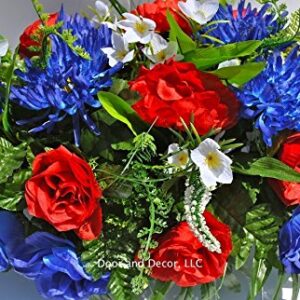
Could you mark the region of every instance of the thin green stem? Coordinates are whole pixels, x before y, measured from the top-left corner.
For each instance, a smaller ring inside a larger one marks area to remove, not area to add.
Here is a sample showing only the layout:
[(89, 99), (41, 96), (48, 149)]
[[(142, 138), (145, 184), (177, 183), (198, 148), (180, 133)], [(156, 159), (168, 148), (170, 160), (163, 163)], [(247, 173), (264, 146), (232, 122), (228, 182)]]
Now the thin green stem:
[(8, 115), (9, 115), (9, 100), (11, 88), (12, 80), (16, 63), (17, 57), (19, 50), (19, 45), (15, 50), (13, 57), (13, 59), (10, 67), (8, 71), (6, 87), (5, 91), (5, 95), (4, 108), (2, 116), (2, 120), (3, 130), (5, 134), (11, 141), (15, 140), (11, 133), (11, 127), (10, 127)]
[(292, 296), (292, 300), (298, 300), (299, 288), (299, 279), (298, 274), (294, 274), (293, 276), (292, 274), (292, 281), (293, 279), (292, 283), (293, 291)]
[(283, 284), (285, 279), (285, 275), (283, 271), (279, 272), (278, 276), (278, 280), (275, 291), (273, 298), (273, 300), (279, 300), (279, 295), (281, 290), (282, 284)]

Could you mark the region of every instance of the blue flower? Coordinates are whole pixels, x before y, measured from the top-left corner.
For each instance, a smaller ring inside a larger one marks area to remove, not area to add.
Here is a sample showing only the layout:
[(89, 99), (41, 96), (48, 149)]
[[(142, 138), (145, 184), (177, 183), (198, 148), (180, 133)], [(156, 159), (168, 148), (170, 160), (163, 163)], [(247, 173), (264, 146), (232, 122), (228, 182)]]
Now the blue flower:
[(101, 105), (99, 101), (95, 99), (95, 95), (101, 90), (110, 87), (112, 83), (111, 77), (122, 67), (121, 63), (112, 68), (108, 67), (108, 58), (100, 49), (106, 47), (111, 47), (111, 30), (104, 25), (97, 28), (88, 20), (77, 14), (73, 17), (66, 16), (62, 10), (58, 21), (64, 20), (63, 29), (70, 30), (77, 38), (75, 45), (81, 45), (89, 54), (92, 59), (85, 59), (77, 55), (57, 36), (51, 36), (52, 42), (52, 53), (45, 69), (37, 68), (31, 61), (27, 59), (25, 73), (19, 70), (15, 71), (19, 78), (23, 80), (24, 85), (12, 87), (11, 98), (12, 101), (29, 110), (38, 111), (35, 117), (27, 120), (21, 120), (16, 123), (19, 125), (23, 125), (31, 123), (37, 124), (28, 132), (35, 133), (45, 130), (51, 131), (56, 123), (60, 122), (70, 115), (72, 118), (75, 144), (79, 146), (80, 140), (80, 121), (82, 120), (94, 134), (99, 135), (100, 133), (97, 127), (89, 115), (90, 108), (99, 108)]
[(243, 108), (242, 117), (256, 120), (256, 127), (261, 130), (265, 142), (268, 146), (272, 146), (272, 137), (276, 136), (281, 131), (287, 129), (300, 131), (300, 124), (299, 120), (300, 116), (300, 56), (298, 56), (298, 46), (291, 51), (288, 57), (284, 60), (279, 51), (275, 51), (275, 53), (268, 58), (265, 70), (255, 78), (244, 86), (241, 90), (236, 91), (237, 96), (243, 104)]
[(17, 219), (15, 215), (9, 212), (4, 211), (0, 211), (0, 268), (0, 272), (7, 271), (10, 267), (10, 261), (11, 253), (15, 246), (19, 244), (20, 241), (22, 241), (24, 234), (23, 228), (21, 224)]
[(286, 272), (289, 274), (300, 274), (300, 206), (294, 210), (293, 214), (290, 220), (285, 223), (280, 231), (279, 240), (280, 259), (285, 268)]
[(245, 0), (241, 0), (236, 11), (234, 11), (232, 5), (220, 6), (219, 10), (212, 21), (229, 21), (229, 23), (220, 23), (210, 28), (216, 27), (216, 29), (212, 30), (209, 35), (217, 38), (227, 44), (243, 41), (252, 40), (261, 40), (279, 31), (281, 28), (276, 20), (276, 16), (274, 14), (266, 12), (270, 6), (269, 4), (263, 5), (261, 9), (253, 8), (250, 3), (245, 7)]
[(36, 232), (24, 240), (13, 252), (12, 264), (17, 272), (19, 272), (29, 278), (34, 279), (38, 290), (43, 297), (51, 299), (68, 299), (66, 300), (87, 299), (93, 295), (101, 295), (107, 293), (107, 286), (109, 279), (109, 272), (96, 281), (93, 281), (92, 277), (86, 273), (76, 252), (75, 246), (70, 241), (59, 238), (51, 234), (44, 232)]

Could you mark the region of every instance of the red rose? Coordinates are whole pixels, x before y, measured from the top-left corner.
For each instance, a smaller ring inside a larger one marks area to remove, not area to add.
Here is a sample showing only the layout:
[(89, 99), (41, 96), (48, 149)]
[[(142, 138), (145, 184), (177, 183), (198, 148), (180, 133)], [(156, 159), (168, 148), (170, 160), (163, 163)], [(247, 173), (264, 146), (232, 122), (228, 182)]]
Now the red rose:
[[(37, 20), (26, 28), (20, 38), (20, 45), (19, 52), (22, 57), (29, 57), (29, 58), (40, 54), (40, 52), (38, 51), (34, 51), (27, 49), (30, 47), (41, 47), (42, 37), (41, 33), (39, 33), (39, 30), (42, 24), (40, 20)], [(46, 23), (49, 26), (54, 25), (56, 22), (58, 18), (58, 13), (52, 13), (54, 14), (50, 14), (48, 19)], [(32, 37), (34, 35), (38, 36), (41, 39), (38, 41), (33, 40)]]
[(148, 18), (156, 22), (157, 28), (156, 26), (156, 31), (163, 33), (169, 31), (170, 28), (166, 16), (167, 11), (169, 10), (181, 28), (188, 34), (192, 33), (191, 27), (189, 23), (183, 16), (180, 12), (178, 5), (179, 0), (156, 0), (151, 3), (145, 3), (138, 6), (133, 12), (135, 14), (140, 15), (146, 18)]
[[(281, 150), (279, 154), (279, 159), (284, 163), (292, 168), (296, 171), (300, 173), (300, 133), (293, 135), (289, 137), (283, 145)], [(284, 203), (288, 206), (300, 204), (300, 183), (289, 182), (276, 180), (270, 180), (273, 189)]]
[(29, 213), (35, 217), (44, 219), (52, 225), (59, 231), (65, 231), (74, 230), (79, 237), (85, 240), (92, 240), (99, 236), (102, 228), (102, 212), (98, 201), (102, 195), (102, 191), (97, 183), (91, 168), (84, 160), (69, 151), (61, 145), (59, 148), (37, 155), (33, 163), (33, 176), (27, 181), (26, 185), (25, 196)]
[(192, 119), (199, 134), (205, 134), (213, 128), (219, 128), (226, 129), (235, 125), (238, 119), (240, 105), (234, 94), (221, 82), (219, 78), (213, 75), (199, 71), (192, 63), (176, 62), (170, 59), (167, 63), (156, 65), (153, 69), (149, 70), (143, 67), (138, 77), (130, 83), (131, 89), (139, 92), (142, 98), (133, 107), (143, 120), (151, 124), (157, 119), (156, 126), (164, 127), (168, 128), (173, 127), (183, 131), (183, 127), (180, 118), (183, 118), (186, 124), (189, 124)]
[(206, 221), (212, 233), (218, 240), (221, 244), (222, 253), (211, 252), (201, 244), (201, 243), (194, 235), (186, 221), (180, 223), (158, 239), (159, 246), (151, 252), (151, 257), (154, 261), (150, 276), (161, 281), (174, 281), (178, 286), (187, 287), (208, 283), (214, 281), (223, 275), (228, 257), (232, 250), (231, 233), (230, 228), (226, 225), (220, 222), (210, 213), (206, 211), (204, 214)]

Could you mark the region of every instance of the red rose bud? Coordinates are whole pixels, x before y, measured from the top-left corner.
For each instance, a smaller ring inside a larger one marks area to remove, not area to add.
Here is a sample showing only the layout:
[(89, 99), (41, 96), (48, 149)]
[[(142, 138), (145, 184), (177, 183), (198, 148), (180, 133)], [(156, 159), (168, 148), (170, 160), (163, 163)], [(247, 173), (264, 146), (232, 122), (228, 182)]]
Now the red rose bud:
[[(279, 159), (284, 163), (292, 168), (296, 171), (300, 173), (300, 133), (290, 136), (282, 146), (281, 150), (279, 154)], [(270, 182), (273, 189), (283, 202), (284, 204), (288, 206), (300, 204), (300, 183), (289, 182), (272, 179)]]
[(189, 23), (183, 16), (180, 12), (178, 5), (178, 2), (183, 0), (157, 0), (150, 3), (145, 3), (138, 6), (132, 13), (148, 18), (156, 22), (157, 28), (156, 26), (156, 31), (162, 33), (169, 31), (170, 27), (166, 17), (168, 9), (172, 15), (182, 29), (188, 34), (192, 33), (191, 27)]
[(180, 119), (182, 118), (188, 125), (193, 118), (195, 127), (200, 135), (208, 133), (211, 129), (216, 128), (228, 129), (236, 124), (238, 119), (240, 104), (233, 92), (222, 83), (219, 78), (213, 75), (199, 71), (193, 63), (176, 62), (171, 60), (166, 63), (156, 65), (153, 69), (149, 70), (143, 67), (142, 68), (138, 77), (130, 83), (131, 89), (140, 93), (141, 99), (132, 106), (142, 119), (151, 124), (157, 119), (155, 126), (168, 128), (172, 127), (181, 130), (185, 130)]
[(25, 195), (29, 213), (34, 216), (45, 220), (52, 225), (59, 231), (65, 231), (74, 230), (77, 235), (82, 239), (87, 240), (92, 240), (96, 238), (100, 235), (102, 227), (102, 212), (98, 201), (102, 197), (102, 192), (88, 163), (76, 155), (70, 152), (65, 147), (61, 146), (59, 148), (37, 155), (33, 163), (33, 176), (26, 182)]
[(161, 281), (174, 281), (178, 286), (185, 287), (189, 287), (212, 282), (221, 277), (224, 273), (227, 260), (232, 250), (231, 232), (229, 227), (219, 221), (210, 213), (206, 211), (204, 214), (207, 224), (213, 234), (221, 244), (221, 253), (211, 252), (206, 248), (202, 244), (195, 236), (186, 222), (181, 222), (157, 240), (159, 244), (157, 248), (151, 251), (151, 272), (150, 276)]
[[(39, 31), (42, 25), (41, 20), (37, 20), (26, 28), (20, 38), (20, 42), (19, 53), (22, 57), (26, 57), (30, 58), (34, 56), (38, 56), (40, 53), (40, 51), (34, 51), (28, 48), (33, 47), (41, 48), (42, 39), (42, 35)], [(58, 18), (59, 13), (52, 13), (54, 14), (50, 14), (48, 19), (46, 23), (47, 27), (55, 24)], [(36, 36), (38, 39), (38, 41), (34, 40), (32, 36)]]

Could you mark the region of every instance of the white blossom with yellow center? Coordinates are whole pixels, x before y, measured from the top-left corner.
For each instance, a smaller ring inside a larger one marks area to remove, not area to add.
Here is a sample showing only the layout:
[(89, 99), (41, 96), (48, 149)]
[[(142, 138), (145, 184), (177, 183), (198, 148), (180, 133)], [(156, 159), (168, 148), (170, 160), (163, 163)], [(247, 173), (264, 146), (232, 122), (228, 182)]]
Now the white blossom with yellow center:
[(168, 159), (168, 163), (182, 169), (186, 168), (187, 165), (189, 161), (189, 154), (188, 150), (180, 150), (180, 148), (178, 144), (176, 143), (172, 143), (174, 144), (170, 144), (168, 148), (168, 155), (169, 153)]
[(217, 183), (228, 184), (232, 183), (233, 177), (232, 169), (231, 168), (232, 160), (222, 152), (219, 150), (220, 148), (219, 144), (212, 139), (208, 138), (201, 142), (197, 148), (191, 151), (191, 159), (198, 167), (200, 171), (201, 180), (206, 187), (211, 190), (215, 188)]
[(219, 0), (187, 0), (186, 2), (180, 1), (178, 5), (181, 11), (189, 18), (190, 18), (196, 22), (201, 25), (203, 25), (210, 21), (214, 16), (217, 12), (219, 8)]
[(158, 34), (154, 34), (152, 39), (149, 45), (143, 49), (143, 52), (151, 62), (155, 64), (160, 63), (162, 63), (169, 59), (173, 57), (177, 57), (177, 53), (178, 47), (176, 42), (169, 42), (167, 41), (162, 37)]
[(115, 66), (118, 62), (127, 63), (133, 60), (134, 56), (134, 50), (130, 51), (128, 43), (125, 37), (113, 31), (112, 36), (112, 47), (102, 48), (102, 51), (108, 56), (109, 60), (109, 64), (111, 67)]
[(125, 30), (125, 32), (124, 36), (128, 42), (129, 43), (135, 43), (140, 42), (138, 43), (146, 44), (150, 42), (153, 37), (156, 26), (156, 24), (153, 20), (134, 15), (135, 14), (128, 13), (124, 13), (123, 16), (125, 19), (118, 22), (118, 27), (124, 30)]

